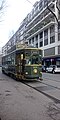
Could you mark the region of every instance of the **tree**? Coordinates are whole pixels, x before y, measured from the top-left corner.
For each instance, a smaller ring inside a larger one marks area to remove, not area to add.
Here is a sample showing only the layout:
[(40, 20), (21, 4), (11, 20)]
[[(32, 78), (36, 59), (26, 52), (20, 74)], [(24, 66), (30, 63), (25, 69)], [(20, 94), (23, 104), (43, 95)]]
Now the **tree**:
[(5, 6), (5, 0), (0, 0), (0, 22), (2, 22), (1, 18), (4, 12)]

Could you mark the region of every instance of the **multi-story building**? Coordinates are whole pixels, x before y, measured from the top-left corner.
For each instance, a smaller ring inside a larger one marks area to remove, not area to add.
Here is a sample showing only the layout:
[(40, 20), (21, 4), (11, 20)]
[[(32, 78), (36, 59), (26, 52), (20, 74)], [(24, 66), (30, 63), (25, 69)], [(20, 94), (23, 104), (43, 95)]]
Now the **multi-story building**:
[(60, 12), (59, 8), (57, 8), (57, 2), (59, 6), (58, 7), (60, 7), (60, 0), (39, 0), (41, 1), (37, 1), (34, 5), (32, 10), (26, 17), (22, 22), (18, 30), (17, 31), (8, 42), (3, 48), (3, 50), (6, 54), (9, 48), (9, 51), (16, 43), (20, 41), (21, 43), (23, 42), (33, 45), (37, 47), (40, 47), (43, 51), (43, 64), (49, 66), (51, 64), (60, 64)]
[(0, 67), (2, 64), (2, 52), (0, 55)]

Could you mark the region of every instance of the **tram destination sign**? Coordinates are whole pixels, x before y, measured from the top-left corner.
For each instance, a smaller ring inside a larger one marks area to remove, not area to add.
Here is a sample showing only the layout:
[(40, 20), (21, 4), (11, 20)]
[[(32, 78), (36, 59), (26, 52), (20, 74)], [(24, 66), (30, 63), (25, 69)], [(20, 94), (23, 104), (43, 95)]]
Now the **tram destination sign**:
[(28, 47), (24, 44), (18, 43), (17, 42), (16, 47), (17, 50), (22, 49), (26, 47)]

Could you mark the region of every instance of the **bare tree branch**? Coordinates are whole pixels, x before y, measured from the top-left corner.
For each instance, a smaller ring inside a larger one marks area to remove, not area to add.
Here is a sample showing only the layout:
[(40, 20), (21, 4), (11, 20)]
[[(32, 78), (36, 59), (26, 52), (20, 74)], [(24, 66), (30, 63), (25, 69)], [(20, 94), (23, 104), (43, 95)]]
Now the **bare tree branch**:
[(1, 0), (0, 5), (0, 11), (4, 9), (5, 0)]
[(5, 10), (6, 4), (5, 6), (6, 0), (0, 0), (0, 22), (4, 21), (2, 20), (2, 16), (3, 16)]
[(33, 7), (33, 4), (29, 1), (31, 0), (25, 0), (28, 1)]

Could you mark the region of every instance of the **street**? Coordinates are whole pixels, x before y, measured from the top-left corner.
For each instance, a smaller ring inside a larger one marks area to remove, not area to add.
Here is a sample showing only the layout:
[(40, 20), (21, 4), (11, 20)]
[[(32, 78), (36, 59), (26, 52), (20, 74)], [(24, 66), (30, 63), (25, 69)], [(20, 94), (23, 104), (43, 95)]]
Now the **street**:
[(18, 1), (10, 0), (1, 0), (0, 3), (0, 54), (0, 120), (60, 120), (60, 0), (38, 0), (40, 1), (32, 0), (27, 0), (23, 1), (17, 0)]
[[(3, 120), (60, 120), (60, 103), (56, 103), (51, 99), (39, 92), (28, 86), (27, 86), (19, 81), (17, 81), (11, 78), (10, 77), (3, 74), (2, 73), (0, 69), (0, 119)], [(51, 74), (47, 73), (43, 73), (43, 80), (42, 82), (46, 83), (44, 84), (51, 84), (52, 81), (52, 85), (57, 86), (59, 89), (60, 87), (59, 88), (60, 81), (59, 83), (60, 79), (60, 75)], [(38, 86), (36, 81), (32, 83), (32, 82), (30, 83), (36, 86)], [(43, 84), (41, 83), (40, 83), (41, 86)], [(58, 84), (57, 82), (58, 80)]]

